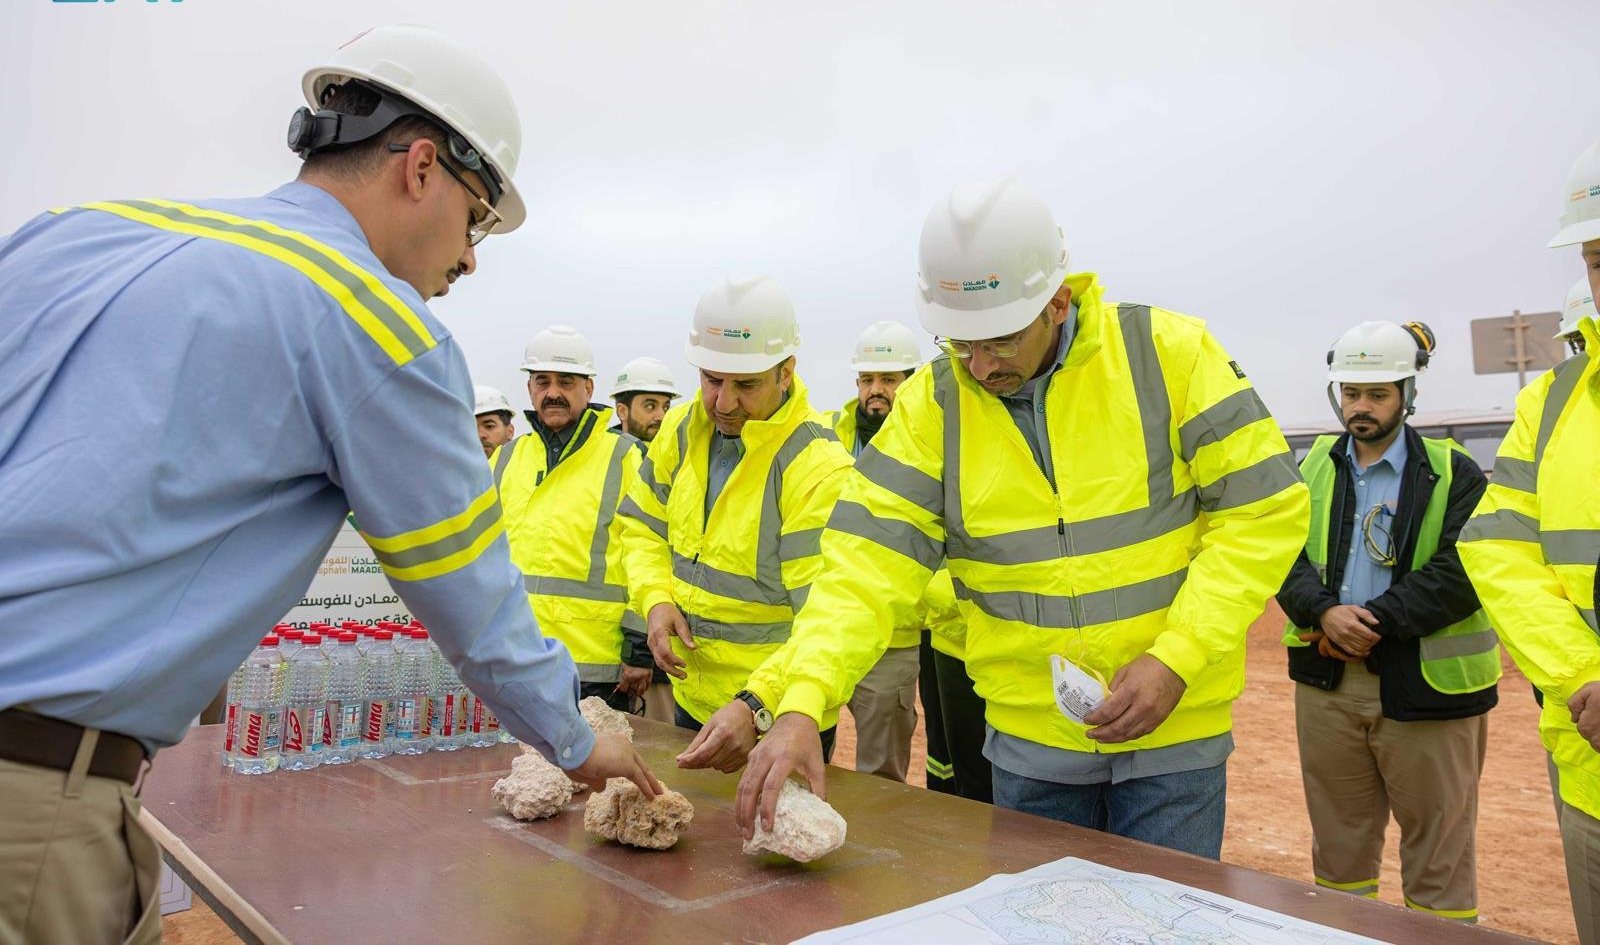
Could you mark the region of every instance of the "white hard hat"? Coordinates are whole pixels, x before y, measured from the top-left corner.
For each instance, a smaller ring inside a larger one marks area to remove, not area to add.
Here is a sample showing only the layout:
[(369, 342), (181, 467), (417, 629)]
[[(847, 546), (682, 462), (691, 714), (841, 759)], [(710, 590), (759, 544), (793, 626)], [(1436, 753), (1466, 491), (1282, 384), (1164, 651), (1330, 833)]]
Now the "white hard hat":
[(517, 110), (508, 86), (472, 47), (431, 28), (410, 23), (373, 28), (345, 43), (323, 64), (306, 72), (301, 83), (310, 108), (319, 108), (325, 88), (356, 78), (391, 92), (420, 107), (465, 139), (497, 176), (502, 195), (494, 205), (502, 220), (494, 233), (513, 231), (525, 221), (526, 207), (512, 179), (520, 157), (521, 128)]
[(627, 362), (619, 373), (610, 395), (612, 399), (631, 392), (664, 394), (674, 398), (681, 396), (677, 388), (669, 367), (661, 360), (650, 357), (640, 357)]
[(918, 311), (922, 327), (938, 336), (963, 340), (977, 340), (1012, 334), (1030, 325), (1062, 284), (1067, 273), (1067, 255), (1062, 233), (1045, 202), (1012, 177), (999, 180), (959, 184), (931, 210), (922, 228), (919, 250)]
[(531, 373), (538, 372), (550, 372), (582, 375), (592, 377), (597, 374), (593, 350), (588, 341), (572, 327), (559, 325), (550, 327), (535, 335), (525, 348), (525, 355), (521, 370)]
[(1432, 347), (1432, 332), (1419, 323), (1409, 323), (1413, 328), (1386, 321), (1370, 321), (1359, 324), (1341, 336), (1327, 354), (1328, 371), (1327, 378), (1331, 383), (1379, 383), (1394, 382), (1415, 377), (1427, 367)]
[(858, 372), (895, 371), (913, 371), (922, 363), (917, 334), (906, 326), (894, 321), (879, 321), (870, 326), (857, 337), (851, 360), (851, 366)]
[(696, 368), (722, 373), (755, 374), (772, 368), (798, 352), (800, 341), (793, 305), (784, 290), (769, 276), (730, 275), (722, 278), (702, 296), (696, 307), (684, 357)]
[(488, 413), (501, 412), (514, 413), (506, 395), (497, 389), (486, 386), (474, 386), (474, 415), (481, 415)]
[(1579, 331), (1579, 324), (1584, 318), (1597, 318), (1597, 309), (1589, 282), (1585, 277), (1574, 284), (1567, 295), (1562, 311), (1558, 332), (1554, 337), (1559, 340)]
[(1582, 243), (1600, 239), (1600, 141), (1588, 147), (1577, 159), (1568, 172), (1559, 224), (1561, 228), (1548, 245), (1552, 248)]

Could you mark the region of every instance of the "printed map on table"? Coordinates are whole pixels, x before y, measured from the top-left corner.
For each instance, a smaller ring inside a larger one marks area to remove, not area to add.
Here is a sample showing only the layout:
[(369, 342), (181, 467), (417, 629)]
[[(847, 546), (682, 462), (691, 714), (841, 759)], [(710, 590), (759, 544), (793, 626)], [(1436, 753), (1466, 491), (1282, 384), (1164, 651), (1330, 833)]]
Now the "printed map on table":
[(1215, 945), (1364, 945), (1375, 940), (1325, 927), (1152, 876), (1121, 871), (1076, 858), (1067, 858), (1017, 874), (996, 876), (962, 892), (895, 913), (801, 939), (801, 945), (849, 945), (913, 941), (923, 945), (1104, 945), (1190, 944)]

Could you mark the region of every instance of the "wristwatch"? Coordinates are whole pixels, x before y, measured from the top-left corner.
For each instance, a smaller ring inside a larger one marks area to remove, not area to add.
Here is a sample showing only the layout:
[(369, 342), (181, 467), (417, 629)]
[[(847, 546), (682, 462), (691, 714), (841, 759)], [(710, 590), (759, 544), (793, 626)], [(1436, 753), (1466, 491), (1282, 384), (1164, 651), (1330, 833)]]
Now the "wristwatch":
[(761, 699), (749, 690), (741, 690), (736, 694), (735, 698), (749, 706), (753, 713), (753, 720), (758, 736), (766, 734), (773, 726), (774, 718), (771, 712), (764, 704)]

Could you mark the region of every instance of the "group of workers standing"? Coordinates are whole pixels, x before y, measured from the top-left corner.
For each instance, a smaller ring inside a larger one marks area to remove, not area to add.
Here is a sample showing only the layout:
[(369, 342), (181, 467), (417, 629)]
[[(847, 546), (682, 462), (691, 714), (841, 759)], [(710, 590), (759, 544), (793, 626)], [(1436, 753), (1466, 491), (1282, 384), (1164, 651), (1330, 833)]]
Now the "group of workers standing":
[[(660, 784), (624, 738), (593, 733), (575, 708), (581, 694), (696, 731), (677, 764), (741, 773), (736, 804), (741, 829), (771, 818), (779, 787), (796, 773), (820, 794), (841, 706), (856, 718), (858, 768), (904, 780), (917, 685), (929, 715), (929, 786), (1216, 859), (1222, 844), (1232, 705), (1244, 686), (1245, 632), (1274, 595), (1282, 602), (1318, 883), (1373, 896), (1389, 812), (1400, 821), (1406, 903), (1450, 918), (1476, 918), (1473, 827), (1502, 641), (1541, 693), (1580, 936), (1600, 937), (1600, 647), (1594, 607), (1600, 521), (1593, 456), (1600, 433), (1600, 379), (1583, 351), (1524, 390), (1491, 483), (1458, 445), (1421, 437), (1405, 424), (1434, 344), (1426, 325), (1363, 322), (1327, 352), (1329, 396), (1347, 433), (1320, 440), (1299, 464), (1243, 371), (1199, 319), (1110, 297), (1094, 274), (1071, 271), (1062, 233), (1046, 204), (1013, 179), (957, 185), (927, 215), (918, 245), (917, 316), (943, 352), (924, 364), (915, 332), (888, 321), (869, 326), (854, 349), (858, 397), (831, 415), (816, 409), (798, 372), (801, 320), (772, 277), (728, 276), (707, 290), (690, 318), (684, 351), (699, 388), (686, 398), (660, 360), (631, 361), (599, 405), (593, 349), (574, 329), (551, 325), (526, 346), (527, 433), (502, 394), (472, 389), (461, 350), (424, 304), (477, 268), (476, 244), (526, 218), (515, 183), (522, 130), (508, 88), (470, 47), (409, 25), (364, 32), (306, 75), (288, 142), (304, 161), (299, 179), (257, 199), (107, 201), (44, 213), (0, 243), (0, 826), (0, 940), (155, 941), (156, 850), (132, 816), (141, 777), (158, 748), (175, 743), (260, 633), (295, 603), (349, 511), (393, 585), (511, 732), (590, 784), (625, 776), (653, 796)], [(1600, 149), (1576, 165), (1558, 245), (1582, 244), (1591, 284), (1600, 286)], [(1594, 350), (1592, 296), (1574, 331)], [(216, 403), (237, 405), (233, 423), (216, 423)]]

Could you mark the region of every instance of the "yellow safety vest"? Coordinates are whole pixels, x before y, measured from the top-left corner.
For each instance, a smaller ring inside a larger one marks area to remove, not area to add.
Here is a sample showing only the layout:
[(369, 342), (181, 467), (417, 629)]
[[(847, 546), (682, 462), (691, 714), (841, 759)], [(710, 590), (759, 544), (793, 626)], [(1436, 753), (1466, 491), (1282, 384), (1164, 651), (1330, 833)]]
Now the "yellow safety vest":
[(1500, 638), (1521, 670), (1545, 695), (1540, 725), (1541, 739), (1557, 763), (1562, 801), (1600, 819), (1600, 756), (1577, 730), (1565, 703), (1584, 685), (1600, 680), (1600, 643), (1595, 606), (1596, 563), (1600, 556), (1600, 488), (1595, 470), (1600, 450), (1600, 371), (1593, 353), (1600, 350), (1600, 335), (1592, 318), (1579, 323), (1589, 349), (1534, 380), (1518, 395), (1515, 422), (1502, 443), (1486, 493), (1457, 541), (1459, 555)]
[[(852, 398), (841, 410), (830, 412), (825, 415), (846, 452), (855, 457), (855, 442), (858, 430), (857, 408), (860, 399)], [(911, 624), (897, 627), (893, 630), (889, 644), (889, 648), (902, 648), (920, 645), (920, 631), (929, 625), (929, 609), (930, 601), (925, 599), (918, 609)], [(941, 642), (935, 646), (951, 647), (948, 634), (941, 634)], [(951, 614), (947, 613), (943, 617), (942, 625), (948, 628)], [(949, 607), (954, 610), (953, 589), (949, 601)], [(946, 579), (945, 586), (949, 586)]]
[(675, 603), (685, 614), (698, 646), (691, 651), (674, 638), (673, 649), (686, 663), (687, 680), (672, 679), (676, 701), (702, 723), (745, 687), (751, 672), (788, 639), (791, 623), (820, 567), (818, 540), (852, 460), (808, 401), (805, 386), (796, 375), (790, 397), (770, 420), (746, 422), (741, 435), (745, 452), (706, 516), (709, 452), (715, 427), (699, 395), (668, 412), (621, 510), (632, 601), (644, 617), (659, 603)]
[[(1480, 691), (1494, 685), (1501, 675), (1498, 641), (1482, 609), (1465, 619), (1431, 633), (1419, 641), (1420, 670), (1426, 683), (1438, 692), (1454, 695)], [(1329, 453), (1339, 437), (1326, 435), (1317, 438), (1300, 466), (1311, 495), (1311, 524), (1305, 549), (1308, 559), (1321, 575), (1326, 575), (1329, 527), (1337, 471)], [(1453, 475), (1451, 451), (1466, 451), (1452, 440), (1422, 437), (1428, 461), (1438, 479), (1423, 515), (1411, 564), (1412, 571), (1422, 568), (1439, 549)], [(1299, 636), (1308, 631), (1288, 623), (1282, 642), (1291, 648), (1309, 645)]]
[[(1220, 734), (1231, 728), (1231, 704), (1242, 689), (1246, 630), (1278, 588), (1306, 537), (1307, 494), (1282, 434), (1236, 365), (1197, 319), (1143, 306), (1107, 304), (1092, 273), (1067, 277), (1078, 307), (1076, 335), (1046, 395), (1046, 425), (1056, 481), (1048, 481), (1002, 400), (984, 391), (961, 363), (940, 357), (901, 386), (892, 415), (854, 468), (822, 541), (826, 567), (796, 623), (792, 645), (760, 669), (756, 691), (780, 694), (779, 710), (815, 714), (849, 696), (858, 650), (881, 650), (890, 632), (920, 601), (929, 575), (946, 558), (966, 625), (966, 664), (996, 730), (1041, 744), (1086, 752), (1161, 747)], [(1146, 652), (1167, 665), (1188, 685), (1173, 714), (1153, 732), (1132, 742), (1101, 746), (1056, 708), (1049, 659), (1063, 653), (1110, 679), (1121, 668)]]
[(623, 551), (617, 532), (616, 511), (641, 463), (633, 438), (607, 430), (611, 408), (585, 410), (555, 469), (548, 468), (546, 447), (537, 433), (527, 433), (496, 449), (490, 460), (504, 513), (512, 560), (524, 573), (525, 588), (540, 629), (569, 648), (583, 682), (613, 682), (619, 680), (624, 626), (644, 631), (643, 620), (628, 610)]

